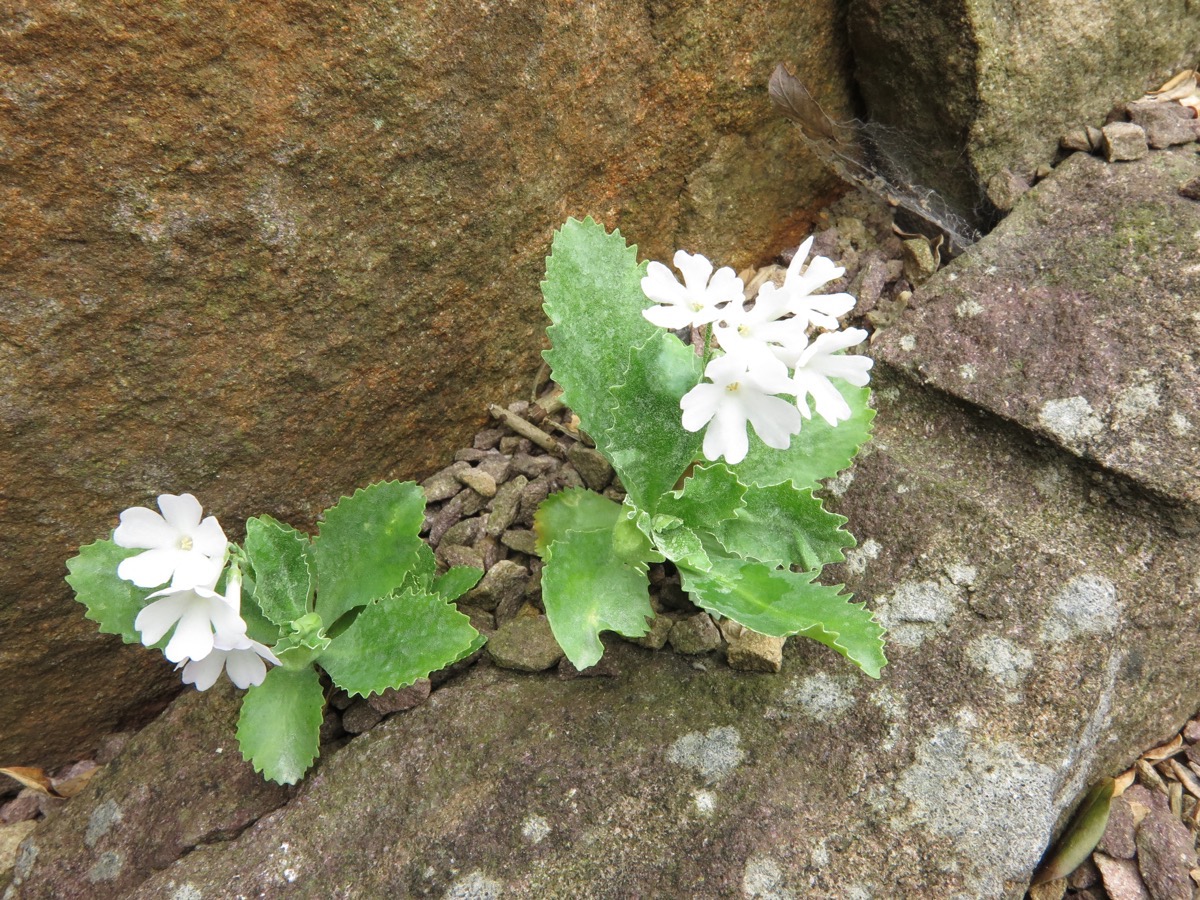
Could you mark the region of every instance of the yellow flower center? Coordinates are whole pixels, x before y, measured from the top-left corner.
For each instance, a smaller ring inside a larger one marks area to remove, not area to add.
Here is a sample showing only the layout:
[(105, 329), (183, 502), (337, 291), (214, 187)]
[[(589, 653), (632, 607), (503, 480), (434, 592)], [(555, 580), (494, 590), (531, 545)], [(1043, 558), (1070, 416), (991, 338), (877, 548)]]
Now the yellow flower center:
[(180, 538), (178, 545), (180, 550), (187, 551), (191, 551), (193, 548), (193, 541), (192, 537), (188, 535), (185, 535)]

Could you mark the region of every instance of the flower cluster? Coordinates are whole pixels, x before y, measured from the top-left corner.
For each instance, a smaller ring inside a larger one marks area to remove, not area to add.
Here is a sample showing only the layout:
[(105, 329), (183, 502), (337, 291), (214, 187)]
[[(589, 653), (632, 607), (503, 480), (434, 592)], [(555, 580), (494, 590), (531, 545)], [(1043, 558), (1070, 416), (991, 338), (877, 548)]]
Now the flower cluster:
[[(112, 539), (119, 547), (142, 549), (142, 553), (127, 558), (118, 565), (117, 576), (142, 588), (160, 588), (146, 598), (153, 601), (139, 611), (134, 624), (145, 646), (153, 646), (174, 630), (163, 652), (167, 659), (183, 668), (182, 680), (204, 691), (213, 685), (223, 669), (239, 689), (263, 683), (266, 672), (265, 660), (277, 665), (279, 661), (266, 646), (249, 638), (241, 612), (242, 574), (235, 560), (226, 571), (230, 545), (218, 521), (212, 516), (202, 519), (202, 507), (192, 494), (164, 495), (157, 497), (160, 514), (142, 506), (124, 510)], [(218, 592), (216, 587), (225, 573), (224, 594)]]
[(813, 293), (845, 272), (829, 259), (818, 255), (805, 264), (813, 242), (811, 237), (798, 248), (780, 288), (770, 281), (761, 287), (752, 306), (746, 307), (743, 282), (728, 266), (715, 271), (706, 257), (678, 250), (673, 262), (683, 275), (682, 285), (664, 264), (651, 262), (641, 283), (643, 291), (655, 304), (642, 313), (649, 321), (664, 328), (707, 327), (722, 353), (707, 363), (704, 373), (707, 381), (696, 386), (680, 400), (683, 427), (692, 432), (706, 427), (702, 452), (709, 461), (724, 457), (730, 465), (740, 462), (748, 452), (747, 422), (767, 447), (785, 449), (814, 409), (831, 427), (851, 417), (850, 407), (830, 379), (840, 379), (859, 387), (867, 384), (871, 358), (845, 355), (841, 352), (866, 340), (867, 332), (856, 328), (839, 330), (838, 317), (852, 309), (856, 300), (848, 293)]

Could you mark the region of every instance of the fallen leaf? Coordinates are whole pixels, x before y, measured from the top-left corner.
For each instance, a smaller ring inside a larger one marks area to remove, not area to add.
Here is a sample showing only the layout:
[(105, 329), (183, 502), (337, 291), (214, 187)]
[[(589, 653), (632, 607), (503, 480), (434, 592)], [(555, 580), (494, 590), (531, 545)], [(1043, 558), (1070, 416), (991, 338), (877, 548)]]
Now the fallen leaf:
[(1190, 769), (1185, 767), (1175, 760), (1170, 760), (1169, 764), (1174, 775), (1187, 791), (1197, 798), (1200, 798), (1200, 780)]
[(9, 767), (0, 768), (0, 772), (14, 779), (26, 787), (48, 796), (54, 797), (59, 796), (54, 790), (51, 780), (42, 769), (30, 767)]
[(1185, 749), (1183, 745), (1182, 736), (1177, 734), (1172, 740), (1160, 746), (1147, 751), (1141, 755), (1141, 759), (1153, 762), (1157, 762), (1168, 758), (1175, 755)]
[(1131, 768), (1114, 779), (1114, 798), (1119, 796), (1134, 783), (1136, 776), (1136, 770)]
[(64, 798), (71, 798), (80, 792), (103, 767), (96, 767), (73, 777), (54, 784), (52, 789), (57, 793), (54, 795)]
[(1183, 98), (1194, 92), (1197, 86), (1197, 71), (1186, 69), (1171, 78), (1157, 90), (1148, 91), (1146, 97), (1162, 100), (1174, 100)]
[(1105, 777), (1088, 792), (1065, 831), (1035, 872), (1031, 885), (1038, 885), (1068, 876), (1091, 854), (1103, 835), (1108, 821), (1114, 792), (1115, 779)]

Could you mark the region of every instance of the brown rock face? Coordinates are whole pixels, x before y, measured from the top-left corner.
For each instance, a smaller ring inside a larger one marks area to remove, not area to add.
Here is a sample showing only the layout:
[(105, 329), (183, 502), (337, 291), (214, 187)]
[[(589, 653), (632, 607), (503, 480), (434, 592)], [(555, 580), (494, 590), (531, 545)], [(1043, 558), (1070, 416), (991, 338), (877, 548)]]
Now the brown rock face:
[(17, 1), (0, 12), (0, 551), (5, 567), (0, 583), (0, 762), (54, 763), (90, 748), (99, 729), (144, 712), (176, 682), (163, 663), (95, 635), (62, 584), (63, 562), (80, 545), (108, 532), (120, 510), (166, 492), (193, 491), (236, 538), (245, 516), (267, 512), (302, 526), (341, 494), (378, 477), (421, 477), (480, 425), (487, 400), (507, 399), (531, 377), (543, 339), (538, 282), (551, 231), (567, 216), (591, 214), (640, 241), (646, 253), (663, 259), (681, 245), (738, 266), (802, 232), (802, 210), (831, 183), (766, 101), (765, 83), (777, 60), (790, 60), (836, 114), (846, 108), (833, 1), (796, 5), (755, 2), (700, 8), (662, 4), (431, 4), (260, 2), (36, 4)]

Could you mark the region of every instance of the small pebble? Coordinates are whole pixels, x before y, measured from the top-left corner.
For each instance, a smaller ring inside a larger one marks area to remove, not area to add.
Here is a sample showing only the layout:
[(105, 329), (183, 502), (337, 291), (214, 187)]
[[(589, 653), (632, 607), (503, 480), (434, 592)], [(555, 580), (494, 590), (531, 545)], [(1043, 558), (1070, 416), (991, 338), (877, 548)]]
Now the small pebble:
[(1140, 126), (1127, 122), (1113, 122), (1103, 127), (1103, 149), (1106, 160), (1110, 162), (1135, 160), (1146, 156), (1149, 150), (1145, 132)]
[(513, 550), (531, 555), (536, 554), (536, 536), (532, 530), (524, 529), (511, 529), (501, 534), (501, 542)]
[(495, 496), (497, 489), (496, 479), (489, 473), (480, 469), (468, 469), (459, 473), (457, 477), (463, 484), (469, 487), (483, 497), (489, 499)]
[(670, 632), (668, 640), (674, 650), (679, 653), (687, 655), (698, 655), (716, 650), (721, 645), (721, 636), (717, 627), (708, 614), (702, 612), (675, 622)]
[(493, 662), (500, 667), (529, 672), (543, 671), (556, 665), (563, 655), (555, 639), (545, 616), (519, 616), (496, 630), (487, 643), (486, 650)]

